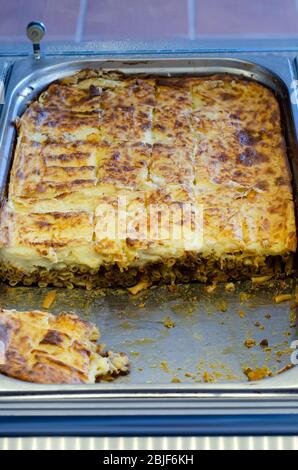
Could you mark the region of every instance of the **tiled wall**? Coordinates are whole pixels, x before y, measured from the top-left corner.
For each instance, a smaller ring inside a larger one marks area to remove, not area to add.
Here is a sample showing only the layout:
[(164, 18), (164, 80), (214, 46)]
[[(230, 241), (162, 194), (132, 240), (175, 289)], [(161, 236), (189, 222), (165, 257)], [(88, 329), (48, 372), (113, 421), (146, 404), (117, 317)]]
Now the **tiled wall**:
[(25, 41), (24, 33), (26, 24), (33, 19), (43, 20), (47, 26), (47, 40), (66, 40), (77, 41), (97, 39), (109, 40), (126, 39), (146, 40), (151, 39), (187, 38), (223, 36), (237, 36), (241, 37), (280, 36), (285, 37), (298, 36), (298, 0), (0, 0), (0, 42), (6, 42)]

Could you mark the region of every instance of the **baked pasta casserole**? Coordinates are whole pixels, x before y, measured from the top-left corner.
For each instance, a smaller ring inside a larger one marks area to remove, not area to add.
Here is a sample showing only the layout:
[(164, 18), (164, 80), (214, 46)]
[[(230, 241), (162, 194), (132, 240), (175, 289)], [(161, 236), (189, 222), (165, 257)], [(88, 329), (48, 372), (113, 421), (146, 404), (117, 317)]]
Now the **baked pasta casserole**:
[(52, 84), (27, 109), (17, 123), (18, 135), (7, 198), (1, 210), (0, 277), (11, 284), (68, 287), (80, 286), (86, 288), (159, 283), (224, 281), (289, 275), (293, 269), (293, 255), (296, 249), (296, 233), (293, 195), (278, 101), (270, 90), (258, 83), (244, 78), (226, 74), (203, 77), (178, 77), (136, 76), (93, 70), (85, 70)]

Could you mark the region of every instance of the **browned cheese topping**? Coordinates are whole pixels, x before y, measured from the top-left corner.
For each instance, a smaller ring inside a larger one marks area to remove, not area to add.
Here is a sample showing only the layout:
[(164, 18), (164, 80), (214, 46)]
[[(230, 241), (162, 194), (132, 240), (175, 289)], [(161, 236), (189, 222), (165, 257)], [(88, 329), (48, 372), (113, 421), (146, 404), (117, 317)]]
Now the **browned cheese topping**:
[[(261, 278), (291, 271), (291, 255), (296, 249), (296, 231), (292, 190), (278, 101), (270, 90), (256, 82), (230, 75), (176, 78), (132, 76), (93, 70), (85, 70), (50, 85), (28, 108), (18, 123), (18, 135), (7, 200), (2, 209), (0, 229), (0, 277), (14, 285), (18, 283), (73, 287), (100, 285), (99, 278), (106, 278), (104, 285), (123, 284), (133, 285), (144, 275), (154, 281), (193, 280), (205, 281), (238, 279), (242, 276)], [(202, 214), (200, 235), (196, 235), (194, 222), (198, 213)], [(182, 228), (184, 237), (171, 236)], [(158, 206), (158, 215), (152, 218), (152, 208)], [(156, 236), (164, 230), (170, 237)]]

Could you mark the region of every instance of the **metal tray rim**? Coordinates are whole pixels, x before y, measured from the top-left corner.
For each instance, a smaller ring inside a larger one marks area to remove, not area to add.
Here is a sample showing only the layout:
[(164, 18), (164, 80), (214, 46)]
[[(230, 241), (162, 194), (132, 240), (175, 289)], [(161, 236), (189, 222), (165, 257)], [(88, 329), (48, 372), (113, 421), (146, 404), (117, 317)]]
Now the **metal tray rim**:
[[(40, 63), (36, 63), (29, 59), (17, 61), (12, 72), (12, 79), (8, 87), (7, 93), (9, 97), (4, 107), (0, 124), (0, 148), (2, 155), (8, 156), (7, 147), (7, 142), (13, 131), (11, 124), (15, 117), (12, 111), (14, 110), (13, 101), (26, 100), (32, 95), (32, 86), (35, 90), (39, 83), (39, 75), (43, 76), (46, 72), (46, 80), (41, 83), (51, 82), (53, 74), (57, 78), (68, 74), (87, 66), (105, 64), (105, 68), (128, 68), (135, 73), (133, 65), (140, 69), (144, 66), (148, 67), (148, 63), (159, 65), (166, 61), (177, 67), (178, 60), (184, 63), (182, 70), (192, 67), (198, 67), (199, 63), (204, 64), (214, 64), (212, 73), (220, 72), (223, 68), (230, 73), (240, 73), (268, 83), (268, 76), (273, 77), (270, 85), (276, 88), (282, 87), (284, 92), (290, 90), (290, 80), (293, 76), (288, 59), (284, 57), (277, 58), (275, 69), (265, 62), (264, 57), (249, 56), (228, 58), (224, 57), (203, 57), (178, 58), (165, 56), (157, 58), (150, 57), (125, 59), (119, 57), (110, 59), (101, 57), (97, 59), (84, 58), (44, 59)], [(0, 392), (0, 399), (6, 395), (42, 394), (43, 395), (59, 393), (73, 394), (81, 396), (85, 393), (91, 397), (103, 398), (106, 393), (109, 398), (117, 398), (130, 393), (134, 396), (142, 395), (153, 400), (160, 392), (165, 397), (171, 397), (175, 387), (175, 396), (181, 397), (188, 396), (197, 396), (201, 394), (212, 394), (214, 398), (230, 393), (234, 396), (239, 393), (250, 393), (254, 394), (263, 393), (277, 393), (281, 396), (286, 393), (298, 393), (297, 367), (279, 377), (264, 380), (256, 383), (238, 384), (207, 384), (187, 385), (183, 384), (161, 385), (122, 385), (117, 388), (108, 385), (90, 386), (57, 386), (42, 386), (30, 384), (19, 387), (20, 382), (12, 379), (4, 379), (5, 386)], [(3, 159), (0, 164), (0, 183), (3, 192), (7, 176), (8, 161)], [(297, 110), (292, 108), (294, 122), (297, 128), (298, 119)], [(13, 82), (14, 71), (22, 74), (22, 79)], [(281, 75), (280, 62), (289, 73), (287, 77)], [(34, 71), (28, 74), (26, 68), (32, 70), (32, 66)], [(206, 71), (201, 74), (210, 74), (210, 69)], [(287, 378), (286, 383), (283, 379), (286, 374)], [(125, 67), (119, 67), (120, 63)], [(254, 73), (250, 68), (254, 67)]]

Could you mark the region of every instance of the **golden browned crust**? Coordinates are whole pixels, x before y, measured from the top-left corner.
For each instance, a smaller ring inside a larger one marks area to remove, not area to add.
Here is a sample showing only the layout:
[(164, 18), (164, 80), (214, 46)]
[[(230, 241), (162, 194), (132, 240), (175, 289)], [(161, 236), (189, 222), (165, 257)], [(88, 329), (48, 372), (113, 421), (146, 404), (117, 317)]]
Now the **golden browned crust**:
[(121, 373), (127, 373), (129, 369), (129, 362), (127, 356), (122, 353), (116, 355), (111, 351), (104, 353), (100, 345), (95, 344), (100, 336), (99, 331), (95, 325), (82, 320), (75, 314), (63, 312), (56, 317), (46, 312), (36, 311), (18, 312), (14, 310), (0, 310), (0, 341), (4, 347), (0, 348), (3, 353), (0, 359), (0, 372), (16, 379), (37, 383), (48, 384), (62, 384), (93, 383), (101, 378), (119, 375)]
[[(18, 123), (18, 139), (10, 180), (8, 200), (2, 209), (0, 232), (0, 250), (1, 278), (13, 282), (91, 286), (101, 284), (100, 280), (94, 282), (94, 277), (104, 276), (103, 284), (116, 273), (117, 283), (131, 284), (131, 280), (145, 273), (150, 277), (153, 271), (168, 263), (180, 273), (186, 258), (194, 264), (190, 277), (196, 280), (209, 279), (212, 274), (209, 267), (218, 265), (227, 270), (227, 261), (237, 257), (238, 274), (229, 269), (229, 278), (239, 278), (239, 265), (248, 276), (251, 270), (243, 268), (248, 264), (259, 266), (259, 259), (276, 257), (287, 260), (296, 249), (296, 230), (293, 196), (278, 102), (270, 90), (256, 82), (230, 75), (182, 78), (127, 76), (119, 73), (86, 70), (53, 84), (29, 107)], [(167, 224), (171, 233), (180, 229), (190, 236), (200, 213), (203, 232), (195, 240), (156, 236), (157, 232), (165, 230)], [(118, 204), (121, 197), (126, 197), (127, 233), (121, 234), (123, 210)], [(151, 220), (152, 206), (159, 206), (159, 212)], [(84, 279), (78, 274), (80, 265), (85, 272)], [(174, 218), (181, 213), (180, 222)], [(185, 203), (190, 211), (184, 212)]]

